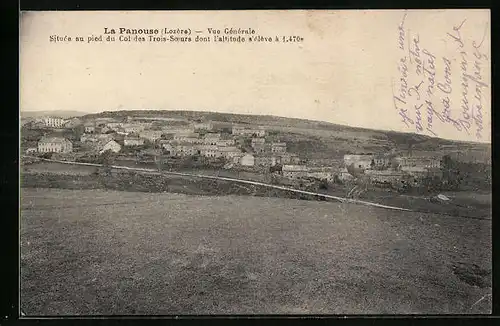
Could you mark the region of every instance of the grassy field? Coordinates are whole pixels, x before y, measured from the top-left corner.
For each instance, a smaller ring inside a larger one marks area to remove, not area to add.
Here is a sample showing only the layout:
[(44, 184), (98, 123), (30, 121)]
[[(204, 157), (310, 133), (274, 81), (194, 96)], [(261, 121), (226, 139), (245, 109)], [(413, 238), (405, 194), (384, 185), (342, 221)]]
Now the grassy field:
[(134, 314), (346, 314), (489, 313), (491, 308), (491, 233), (491, 221), (418, 213), (397, 212), (356, 205), (287, 199), (238, 196), (194, 196), (178, 194), (121, 192), (100, 190), (75, 190), (22, 188), (21, 197), (21, 307), (27, 315)]

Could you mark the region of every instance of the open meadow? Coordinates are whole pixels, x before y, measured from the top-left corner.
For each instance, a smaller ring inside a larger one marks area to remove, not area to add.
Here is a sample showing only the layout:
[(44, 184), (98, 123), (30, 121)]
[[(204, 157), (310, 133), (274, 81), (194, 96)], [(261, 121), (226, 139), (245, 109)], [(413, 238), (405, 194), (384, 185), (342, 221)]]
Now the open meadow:
[(357, 205), (291, 199), (242, 196), (197, 196), (185, 194), (30, 188), (21, 188), (21, 308), (26, 315), (201, 314), (447, 314), (490, 313), (491, 306), (491, 221), (424, 213), (399, 212)]

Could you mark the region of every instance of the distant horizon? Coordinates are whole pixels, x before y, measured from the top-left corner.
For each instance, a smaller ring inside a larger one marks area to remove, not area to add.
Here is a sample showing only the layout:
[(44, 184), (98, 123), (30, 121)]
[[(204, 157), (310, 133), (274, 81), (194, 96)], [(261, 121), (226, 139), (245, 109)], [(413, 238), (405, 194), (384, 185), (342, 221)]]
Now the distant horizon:
[(83, 115), (100, 114), (107, 112), (145, 111), (154, 111), (177, 112), (189, 112), (214, 113), (236, 115), (263, 116), (310, 121), (330, 124), (339, 126), (343, 126), (358, 129), (391, 132), (416, 135), (425, 137), (441, 139), (460, 143), (479, 144), (491, 146), (491, 142), (482, 142), (466, 140), (460, 140), (441, 137), (435, 137), (428, 135), (402, 131), (398, 130), (377, 128), (371, 128), (346, 124), (337, 123), (324, 120), (320, 120), (307, 118), (283, 116), (272, 114), (262, 114), (246, 112), (247, 113), (238, 113), (219, 111), (181, 109), (127, 109), (121, 108), (113, 110), (91, 111), (55, 109), (53, 110), (28, 110), (20, 108), (18, 112), (31, 113), (67, 112), (77, 112)]

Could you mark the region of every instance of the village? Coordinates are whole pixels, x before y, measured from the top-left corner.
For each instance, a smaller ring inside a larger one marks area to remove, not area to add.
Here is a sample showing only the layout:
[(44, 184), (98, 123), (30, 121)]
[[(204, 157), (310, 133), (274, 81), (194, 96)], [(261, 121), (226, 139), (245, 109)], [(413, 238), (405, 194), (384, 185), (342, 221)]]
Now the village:
[(340, 184), (352, 182), (361, 174), (370, 178), (372, 184), (388, 187), (412, 183), (417, 184), (424, 179), (442, 179), (442, 156), (426, 157), (412, 156), (410, 151), (405, 155), (399, 155), (393, 151), (382, 153), (346, 153), (340, 161), (332, 157), (330, 164), (319, 164), (298, 153), (290, 152), (286, 143), (265, 126), (253, 126), (215, 121), (193, 121), (182, 119), (155, 117), (128, 116), (124, 118), (77, 118), (41, 117), (22, 122), (24, 130), (35, 131), (35, 137), (25, 137), (21, 132), (21, 137), (23, 154), (68, 161), (85, 162), (104, 162), (99, 158), (111, 156), (122, 164), (149, 164), (162, 169), (175, 170), (182, 166), (194, 169), (203, 167), (231, 171), (246, 171), (251, 173), (249, 178), (267, 175), (273, 183), (292, 185), (306, 181), (327, 184)]

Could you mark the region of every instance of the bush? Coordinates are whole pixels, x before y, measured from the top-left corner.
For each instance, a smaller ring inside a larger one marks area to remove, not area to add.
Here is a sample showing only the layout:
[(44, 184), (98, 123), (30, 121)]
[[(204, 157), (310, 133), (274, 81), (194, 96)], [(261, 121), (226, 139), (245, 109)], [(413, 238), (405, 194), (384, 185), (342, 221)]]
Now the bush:
[(327, 190), (329, 189), (329, 185), (327, 181), (328, 180), (322, 179), (319, 183), (319, 189), (323, 190)]

